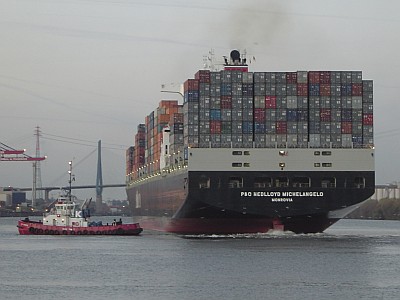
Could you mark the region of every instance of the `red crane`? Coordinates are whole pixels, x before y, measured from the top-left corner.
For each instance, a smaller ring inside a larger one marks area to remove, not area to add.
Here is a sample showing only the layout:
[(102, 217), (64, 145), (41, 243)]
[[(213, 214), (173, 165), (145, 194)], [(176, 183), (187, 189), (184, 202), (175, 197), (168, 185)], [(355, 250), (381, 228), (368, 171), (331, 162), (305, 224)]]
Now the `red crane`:
[(25, 148), (24, 150), (20, 150), (14, 149), (0, 142), (0, 161), (41, 161), (46, 159), (46, 157), (32, 157), (28, 155), (25, 154)]

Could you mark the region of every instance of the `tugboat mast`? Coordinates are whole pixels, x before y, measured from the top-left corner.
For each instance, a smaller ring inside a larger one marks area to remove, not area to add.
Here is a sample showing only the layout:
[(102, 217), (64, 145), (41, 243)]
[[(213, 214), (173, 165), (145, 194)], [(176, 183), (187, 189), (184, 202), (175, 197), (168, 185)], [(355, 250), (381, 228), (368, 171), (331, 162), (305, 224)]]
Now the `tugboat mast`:
[(72, 161), (69, 161), (69, 171), (68, 169), (69, 177), (69, 200), (71, 203), (72, 199), (72, 182), (74, 179), (72, 173)]

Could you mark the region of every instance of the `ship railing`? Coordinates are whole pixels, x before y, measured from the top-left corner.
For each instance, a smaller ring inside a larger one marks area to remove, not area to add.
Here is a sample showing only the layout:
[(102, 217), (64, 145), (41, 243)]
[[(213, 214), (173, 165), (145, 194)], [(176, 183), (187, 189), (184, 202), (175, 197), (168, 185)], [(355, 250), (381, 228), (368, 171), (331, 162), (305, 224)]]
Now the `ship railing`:
[(127, 176), (127, 185), (128, 185), (145, 180), (159, 176), (163, 176), (164, 177), (171, 173), (181, 170), (187, 167), (188, 163), (187, 160), (183, 160), (176, 164), (170, 165), (161, 169), (154, 170), (150, 168), (146, 165), (140, 168), (142, 169), (138, 172), (136, 179), (129, 176)]
[(299, 142), (297, 143), (281, 141), (283, 142), (274, 142), (268, 143), (260, 142), (256, 142), (231, 142), (219, 143), (209, 142), (193, 143), (189, 145), (192, 148), (278, 148), (314, 148), (339, 149), (343, 149), (362, 148), (369, 149), (374, 148), (374, 144), (363, 144), (351, 142), (349, 143), (340, 143), (328, 142), (324, 143), (306, 142)]

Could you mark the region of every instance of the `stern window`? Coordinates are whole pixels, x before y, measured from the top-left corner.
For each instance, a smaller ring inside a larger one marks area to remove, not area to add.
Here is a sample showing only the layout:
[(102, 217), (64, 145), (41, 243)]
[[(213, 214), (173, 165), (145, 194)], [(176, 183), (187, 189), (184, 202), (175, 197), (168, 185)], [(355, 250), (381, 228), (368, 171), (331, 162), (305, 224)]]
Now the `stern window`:
[(322, 163), (322, 167), (332, 167), (332, 163)]
[(365, 188), (365, 178), (363, 177), (358, 177), (354, 178), (354, 184), (353, 184), (355, 188), (357, 188), (361, 189)]
[(292, 179), (292, 183), (293, 187), (310, 187), (311, 185), (311, 179), (308, 177), (295, 177)]
[(243, 178), (241, 177), (230, 177), (229, 180), (228, 187), (231, 188), (242, 188), (243, 186)]
[(321, 185), (322, 188), (335, 188), (336, 186), (336, 178), (332, 177), (324, 177), (326, 178), (322, 178)]
[(331, 155), (332, 154), (331, 151), (322, 151), (322, 155), (327, 156)]
[(201, 176), (199, 180), (199, 189), (209, 189), (210, 187), (210, 178), (205, 176)]
[(275, 183), (275, 187), (288, 187), (289, 185), (289, 179), (286, 177), (278, 177), (277, 179), (276, 177)]
[(268, 177), (256, 177), (254, 181), (254, 187), (257, 188), (261, 188), (272, 187), (272, 178)]

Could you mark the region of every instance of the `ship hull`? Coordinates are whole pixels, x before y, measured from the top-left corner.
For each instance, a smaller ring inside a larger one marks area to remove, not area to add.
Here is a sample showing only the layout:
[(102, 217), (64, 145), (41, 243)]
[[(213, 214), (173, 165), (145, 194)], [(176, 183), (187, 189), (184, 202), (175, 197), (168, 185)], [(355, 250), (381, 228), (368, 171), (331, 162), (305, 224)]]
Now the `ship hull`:
[(273, 229), (289, 230), (298, 233), (322, 232), (360, 203), (372, 196), (375, 188), (374, 170), (373, 111), (373, 80), (363, 80), (361, 71), (249, 72), (245, 61), (241, 61), (239, 52), (235, 49), (231, 54), (231, 60), (225, 59), (224, 71), (199, 70), (192, 79), (186, 80), (183, 86), (183, 104), (179, 106), (178, 101), (162, 100), (157, 108), (146, 117), (144, 124), (139, 124), (134, 146), (127, 150), (127, 192), (133, 214), (143, 218), (142, 226), (151, 226), (178, 233), (232, 233), (263, 232)]
[(139, 235), (143, 230), (138, 223), (113, 225), (97, 226), (84, 227), (82, 226), (53, 226), (45, 225), (40, 222), (28, 220), (19, 220), (17, 225), (18, 229), (20, 235), (128, 235), (126, 236), (135, 235)]
[[(181, 234), (215, 234), (267, 232), (272, 229), (286, 230), (298, 233), (309, 233), (322, 232), (345, 215), (334, 213), (345, 209), (348, 214), (357, 204), (369, 198), (374, 192), (374, 171), (354, 172), (330, 172), (329, 177), (336, 179), (336, 187), (332, 188), (326, 187), (282, 187), (254, 188), (252, 182), (261, 174), (270, 178), (283, 177), (282, 173), (272, 172), (235, 172), (233, 175), (244, 179), (243, 186), (236, 188), (230, 188), (226, 178), (232, 178), (232, 172), (199, 172), (193, 171), (169, 175), (127, 187), (128, 199), (132, 207), (133, 214), (138, 218), (144, 229), (158, 230)], [(321, 178), (328, 176), (326, 172), (296, 172), (284, 172), (289, 181), (295, 178), (308, 176), (311, 182), (319, 182)], [(368, 184), (362, 188), (350, 187), (345, 187), (345, 181), (359, 176), (363, 177)], [(209, 178), (210, 188), (200, 188), (198, 184), (202, 177)]]

